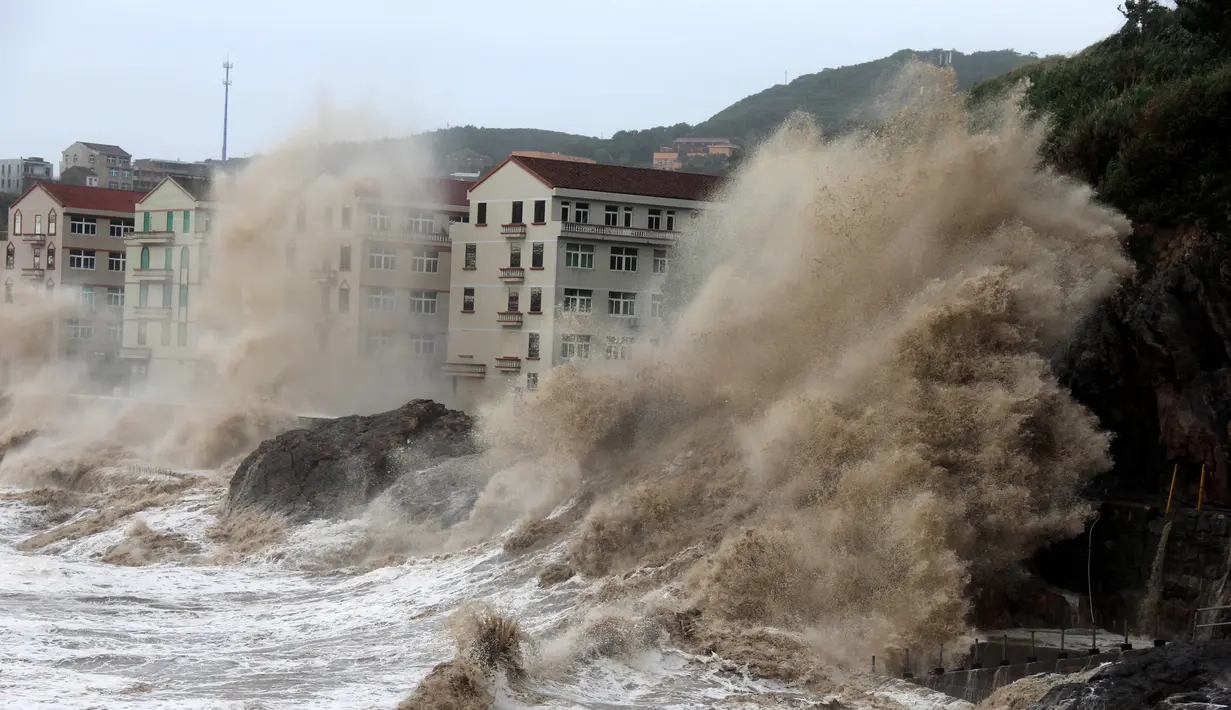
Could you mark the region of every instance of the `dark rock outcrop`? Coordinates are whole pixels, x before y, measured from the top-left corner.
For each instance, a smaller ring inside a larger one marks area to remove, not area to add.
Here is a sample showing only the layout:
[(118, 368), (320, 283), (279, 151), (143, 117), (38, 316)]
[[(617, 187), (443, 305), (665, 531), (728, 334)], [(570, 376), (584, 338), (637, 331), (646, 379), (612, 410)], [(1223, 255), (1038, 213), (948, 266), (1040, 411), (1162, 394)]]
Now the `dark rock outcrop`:
[(474, 454), (478, 450), (471, 436), (473, 421), (469, 416), (429, 400), (413, 400), (399, 409), (367, 416), (346, 416), (314, 428), (290, 430), (261, 443), (239, 466), (230, 483), (227, 502), (228, 510), (255, 506), (299, 521), (317, 518), (335, 518), (351, 516), (407, 474), (450, 458)]
[(1119, 662), (1107, 665), (1094, 672), (1086, 681), (1063, 683), (1052, 688), (1040, 699), (1029, 706), (1029, 710), (1103, 710), (1109, 708), (1120, 710), (1149, 710), (1165, 708), (1203, 708), (1231, 706), (1231, 641), (1215, 641), (1195, 644), (1184, 643), (1128, 654)]

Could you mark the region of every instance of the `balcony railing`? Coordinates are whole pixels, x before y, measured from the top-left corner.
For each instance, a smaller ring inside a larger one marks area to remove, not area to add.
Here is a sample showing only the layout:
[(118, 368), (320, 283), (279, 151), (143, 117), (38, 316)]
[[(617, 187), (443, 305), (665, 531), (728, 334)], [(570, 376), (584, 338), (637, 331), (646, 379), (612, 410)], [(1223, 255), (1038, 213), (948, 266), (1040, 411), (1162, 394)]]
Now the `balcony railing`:
[(153, 306), (148, 305), (144, 306), (136, 306), (134, 309), (135, 316), (139, 318), (166, 318), (170, 316), (171, 310), (171, 306)]
[(119, 352), (120, 359), (132, 359), (147, 360), (151, 358), (152, 354), (152, 348), (148, 347), (122, 347)]
[(501, 230), (502, 235), (511, 238), (525, 238), (528, 229), (524, 223), (518, 223), (516, 224), (508, 224), (502, 225)]
[(134, 278), (138, 280), (154, 281), (171, 279), (171, 270), (167, 269), (162, 269), (138, 268), (133, 270)]
[(519, 311), (510, 311), (506, 312), (501, 312), (497, 313), (497, 322), (502, 325), (511, 326), (520, 326), (523, 322), (523, 314)]
[(23, 278), (34, 280), (42, 280), (45, 275), (45, 270), (42, 268), (22, 268), (22, 274)]
[(566, 222), (561, 224), (561, 231), (565, 233), (604, 238), (626, 239), (633, 240), (644, 240), (656, 242), (671, 242), (677, 240), (679, 232), (674, 231), (643, 229), (590, 224), (583, 224)]
[(495, 361), (495, 365), (497, 369), (506, 372), (518, 372), (521, 368), (521, 359), (518, 357), (498, 357)]
[(363, 235), (371, 239), (392, 240), (402, 240), (406, 239), (419, 240), (426, 242), (447, 244), (451, 242), (448, 231), (444, 229), (439, 229), (429, 232), (418, 232), (406, 229), (389, 229), (385, 230), (369, 228), (361, 229)]
[(524, 267), (499, 267), (499, 278), (503, 281), (519, 281), (524, 280)]
[(446, 374), (469, 377), (485, 377), (486, 371), (486, 365), (481, 363), (467, 363), (447, 362), (442, 365), (442, 372)]
[(320, 283), (333, 283), (337, 277), (337, 271), (328, 269), (313, 269), (311, 273), (313, 280)]
[(165, 244), (173, 241), (176, 233), (171, 231), (135, 231), (127, 233), (124, 238), (127, 243), (136, 244)]
[(46, 241), (47, 235), (39, 233), (32, 234), (28, 233), (18, 235), (23, 242), (30, 243), (42, 243)]

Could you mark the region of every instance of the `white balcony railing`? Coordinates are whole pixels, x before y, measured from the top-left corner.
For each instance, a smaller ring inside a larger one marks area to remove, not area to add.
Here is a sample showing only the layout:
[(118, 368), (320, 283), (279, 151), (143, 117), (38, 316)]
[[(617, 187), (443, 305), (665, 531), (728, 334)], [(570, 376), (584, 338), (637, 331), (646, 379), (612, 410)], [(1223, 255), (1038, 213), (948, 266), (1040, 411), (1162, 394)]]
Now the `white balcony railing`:
[(523, 322), (523, 314), (520, 312), (513, 312), (499, 312), (497, 315), (497, 322), (502, 325), (511, 326), (520, 326)]
[(524, 238), (527, 233), (527, 226), (523, 223), (519, 223), (515, 224), (507, 224), (501, 226), (501, 235), (511, 238)]
[(517, 281), (524, 280), (525, 271), (524, 267), (499, 267), (499, 278), (503, 281)]
[(521, 370), (521, 359), (518, 357), (498, 357), (495, 361), (496, 368), (502, 371), (509, 372), (516, 372)]
[(677, 240), (679, 232), (674, 231), (643, 229), (590, 224), (569, 223), (561, 223), (561, 231), (565, 233), (589, 236), (622, 239), (644, 240), (662, 242), (671, 242)]
[(486, 365), (481, 363), (467, 363), (447, 362), (442, 365), (442, 372), (445, 374), (470, 377), (484, 377), (486, 373)]

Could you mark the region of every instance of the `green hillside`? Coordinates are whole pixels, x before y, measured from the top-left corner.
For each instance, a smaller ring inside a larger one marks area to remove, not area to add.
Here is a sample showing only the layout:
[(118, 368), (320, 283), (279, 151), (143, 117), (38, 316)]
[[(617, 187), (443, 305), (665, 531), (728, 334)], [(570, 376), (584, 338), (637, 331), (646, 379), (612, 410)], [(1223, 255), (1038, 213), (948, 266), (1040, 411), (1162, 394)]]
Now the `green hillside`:
[[(498, 162), (515, 150), (539, 150), (592, 158), (602, 163), (649, 167), (654, 151), (682, 136), (706, 136), (728, 138), (743, 147), (772, 132), (793, 110), (802, 109), (812, 113), (824, 125), (837, 129), (858, 121), (862, 110), (903, 64), (912, 57), (935, 62), (942, 51), (903, 50), (882, 59), (801, 76), (787, 84), (775, 86), (741, 100), (695, 126), (684, 123), (641, 130), (621, 131), (606, 139), (544, 130), (489, 128), (470, 126), (453, 127), (428, 133), (434, 155), (443, 166), (448, 156), (467, 149), (485, 155)], [(976, 83), (1034, 62), (1038, 57), (1007, 50), (968, 53), (952, 52), (951, 57), (960, 88), (968, 88)], [(726, 161), (699, 161), (686, 168), (709, 172), (723, 172), (727, 168)]]

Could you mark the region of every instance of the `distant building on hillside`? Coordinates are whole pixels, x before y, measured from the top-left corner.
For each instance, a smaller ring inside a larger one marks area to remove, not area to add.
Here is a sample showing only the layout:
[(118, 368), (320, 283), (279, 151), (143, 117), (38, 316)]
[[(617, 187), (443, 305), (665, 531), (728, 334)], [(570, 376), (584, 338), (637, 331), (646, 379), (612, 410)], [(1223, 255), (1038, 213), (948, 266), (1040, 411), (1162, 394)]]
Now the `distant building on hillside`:
[(94, 169), (86, 166), (74, 166), (62, 172), (59, 181), (64, 184), (91, 187), (99, 187), (99, 180), (97, 174)]
[(477, 177), (495, 164), (495, 160), (491, 157), (470, 149), (461, 149), (445, 156), (443, 167), (443, 173), (451, 176), (457, 174), (473, 175)]
[(102, 186), (109, 189), (133, 190), (131, 155), (117, 145), (78, 141), (69, 146), (62, 153), (59, 169), (61, 175), (74, 166), (82, 166), (94, 169)]
[(682, 164), (679, 153), (674, 150), (671, 146), (662, 146), (659, 151), (656, 151), (653, 156), (652, 167), (659, 170), (678, 171), (682, 168)]
[(173, 176), (195, 178), (208, 178), (211, 174), (211, 168), (208, 164), (201, 162), (188, 162), (146, 158), (133, 161), (133, 188), (140, 191), (147, 192), (153, 189), (167, 177)]
[(53, 179), (52, 164), (39, 157), (27, 157), (29, 158), (0, 159), (0, 193), (6, 193), (18, 195), (24, 193), (35, 181)]
[(593, 159), (582, 157), (565, 155), (560, 153), (539, 151), (513, 151), (510, 155), (521, 157), (536, 158), (594, 164), (598, 162)]
[(689, 156), (702, 154), (713, 155), (730, 155), (736, 147), (729, 139), (723, 138), (689, 137), (675, 139), (673, 146), (674, 151), (682, 156)]

